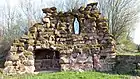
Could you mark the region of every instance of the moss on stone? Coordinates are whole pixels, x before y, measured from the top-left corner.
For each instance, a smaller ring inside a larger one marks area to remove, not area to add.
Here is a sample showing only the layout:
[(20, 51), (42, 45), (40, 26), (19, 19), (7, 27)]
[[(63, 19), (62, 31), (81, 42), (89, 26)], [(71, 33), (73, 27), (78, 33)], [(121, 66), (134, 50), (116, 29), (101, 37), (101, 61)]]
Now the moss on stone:
[(91, 15), (90, 19), (92, 22), (97, 20), (96, 17), (92, 17)]
[(14, 39), (14, 43), (19, 43), (19, 40), (18, 39)]
[(97, 14), (94, 14), (97, 19), (99, 16), (99, 14), (95, 13)]
[(32, 34), (33, 33), (37, 32), (37, 28), (35, 27), (30, 27), (29, 30)]
[(19, 55), (17, 54), (13, 54), (15, 55), (10, 55), (9, 58), (10, 61), (15, 61), (19, 60)]
[(27, 56), (25, 57), (33, 55), (33, 53), (29, 51), (24, 51), (24, 55)]
[(27, 42), (29, 43), (27, 44), (34, 45), (34, 40), (33, 39), (29, 39)]
[(90, 47), (87, 47), (83, 46), (82, 49), (84, 51), (89, 51), (90, 49)]
[(33, 38), (32, 34), (30, 32), (27, 36), (30, 38)]
[(58, 17), (62, 17), (63, 16), (63, 12), (61, 10), (58, 14)]
[[(86, 7), (81, 7), (81, 8), (77, 10), (73, 10), (68, 12), (61, 12), (57, 13), (56, 10), (56, 8), (47, 8), (43, 9), (43, 12), (47, 14), (46, 15), (43, 22), (45, 24), (37, 23), (33, 26), (34, 27), (29, 28), (27, 35), (23, 36), (22, 39), (15, 39), (13, 46), (18, 47), (19, 47), (20, 53), (21, 52), (23, 52), (23, 57), (26, 57), (23, 59), (18, 59), (18, 57), (14, 56), (11, 56), (11, 60), (26, 60), (31, 59), (29, 60), (34, 60), (33, 54), (34, 53), (29, 51), (34, 51), (34, 47), (36, 49), (50, 49), (52, 48), (61, 53), (65, 53), (68, 57), (71, 53), (79, 53), (81, 52), (88, 53), (88, 56), (92, 56), (93, 55), (89, 53), (97, 53), (101, 52), (106, 54), (106, 49), (107, 51), (107, 53), (114, 52), (115, 50), (113, 47), (111, 50), (111, 46), (113, 45), (111, 42), (113, 37), (109, 36), (108, 27), (107, 22), (106, 24), (106, 19), (100, 15), (100, 13), (97, 9), (97, 3), (91, 3), (85, 8)], [(80, 27), (79, 28), (80, 34), (78, 35), (73, 33), (74, 29), (73, 22), (75, 17), (77, 17), (80, 23)], [(108, 43), (106, 44), (98, 44), (101, 40), (102, 43), (103, 38), (104, 40), (108, 40)], [(28, 44), (28, 48), (27, 46), (25, 50), (24, 48), (24, 43)], [(11, 55), (12, 54), (15, 52), (15, 54), (16, 56), (18, 51), (12, 51)], [(31, 65), (30, 62), (26, 62), (25, 61), (26, 65)], [(100, 48), (104, 49), (103, 51), (101, 50), (100, 49)], [(105, 35), (104, 38), (101, 36)], [(99, 37), (99, 42), (98, 41), (98, 35)], [(45, 22), (46, 19), (46, 24)], [(97, 25), (98, 27), (95, 26)], [(110, 44), (110, 48), (109, 46)]]
[(20, 47), (24, 46), (24, 43), (13, 43), (13, 46), (22, 46)]
[(19, 47), (19, 51), (24, 51), (24, 47)]
[(79, 9), (79, 12), (83, 13), (85, 9), (85, 6), (81, 6)]

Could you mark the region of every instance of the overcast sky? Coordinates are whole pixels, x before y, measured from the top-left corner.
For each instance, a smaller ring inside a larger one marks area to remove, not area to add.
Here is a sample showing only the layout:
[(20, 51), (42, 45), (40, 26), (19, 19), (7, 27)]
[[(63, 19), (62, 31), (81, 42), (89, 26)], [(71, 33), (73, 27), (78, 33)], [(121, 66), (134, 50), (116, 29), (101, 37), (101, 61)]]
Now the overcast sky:
[[(135, 23), (136, 28), (133, 34), (133, 38), (135, 39), (133, 39), (136, 44), (140, 44), (140, 20), (136, 25)], [(16, 6), (18, 4), (19, 0), (7, 0), (9, 3), (11, 6), (12, 7)], [(1, 0), (0, 5), (0, 6), (5, 5), (5, 1), (7, 1), (5, 0)], [(97, 1), (95, 0), (88, 0), (90, 1), (86, 3), (89, 3), (93, 1)], [(55, 0), (44, 0), (50, 2)], [(41, 0), (35, 0), (37, 2)]]

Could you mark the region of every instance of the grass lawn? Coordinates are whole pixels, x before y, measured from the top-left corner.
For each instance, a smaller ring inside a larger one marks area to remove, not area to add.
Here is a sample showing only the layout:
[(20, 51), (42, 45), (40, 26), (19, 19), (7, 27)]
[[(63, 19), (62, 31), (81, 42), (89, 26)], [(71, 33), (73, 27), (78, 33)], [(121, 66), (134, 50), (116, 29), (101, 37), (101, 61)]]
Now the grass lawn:
[(117, 55), (125, 55), (136, 56), (140, 56), (140, 52), (134, 52), (132, 53), (117, 53)]
[(3, 75), (3, 79), (128, 79), (131, 77), (124, 75), (118, 75), (108, 74), (96, 72), (59, 72), (55, 73), (40, 73), (36, 75), (28, 74), (22, 75), (8, 76)]

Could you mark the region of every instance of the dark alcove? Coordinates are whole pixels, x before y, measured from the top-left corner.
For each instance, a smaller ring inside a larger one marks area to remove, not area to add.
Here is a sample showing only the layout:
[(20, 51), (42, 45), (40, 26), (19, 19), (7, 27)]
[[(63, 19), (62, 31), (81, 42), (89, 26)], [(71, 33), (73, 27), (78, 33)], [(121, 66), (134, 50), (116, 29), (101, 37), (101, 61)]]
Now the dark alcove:
[(60, 69), (59, 58), (60, 60), (60, 55), (59, 51), (56, 51), (52, 49), (38, 49), (34, 51), (35, 61), (35, 66), (36, 70), (34, 71), (59, 71)]

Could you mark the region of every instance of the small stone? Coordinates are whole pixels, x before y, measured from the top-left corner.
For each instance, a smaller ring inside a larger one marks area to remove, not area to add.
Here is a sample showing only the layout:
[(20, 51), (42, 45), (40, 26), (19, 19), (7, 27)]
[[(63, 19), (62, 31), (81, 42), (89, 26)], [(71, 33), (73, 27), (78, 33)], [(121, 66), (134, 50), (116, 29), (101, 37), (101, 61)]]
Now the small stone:
[(11, 46), (10, 52), (17, 52), (17, 47), (13, 46)]
[(5, 67), (9, 66), (13, 66), (13, 62), (11, 61), (6, 61), (4, 65)]
[(50, 9), (54, 11), (58, 10), (57, 9), (56, 7), (51, 7)]
[(24, 60), (23, 63), (25, 66), (34, 66), (34, 60)]
[(34, 54), (30, 51), (24, 51), (24, 56), (28, 57), (26, 56), (32, 56)]
[(64, 56), (60, 58), (60, 63), (64, 64), (69, 63), (70, 63), (69, 57), (68, 59), (66, 56)]
[(69, 64), (61, 64), (61, 70), (66, 71), (70, 70), (70, 68)]
[(41, 49), (41, 46), (36, 46), (36, 49)]
[(34, 60), (34, 56), (30, 55), (26, 57), (28, 58), (26, 59), (30, 60)]
[(33, 66), (25, 66), (26, 72), (27, 73), (34, 73), (35, 69), (35, 67)]
[(44, 8), (42, 9), (43, 13), (52, 13), (52, 10), (49, 8)]
[(18, 51), (23, 52), (24, 51), (24, 47), (20, 47), (19, 46)]
[(8, 66), (4, 68), (3, 73), (8, 75), (12, 75), (16, 74), (16, 70), (15, 70), (14, 66)]
[(34, 47), (33, 46), (29, 46), (27, 50), (28, 51), (33, 51), (34, 49)]
[(9, 56), (8, 56), (7, 60), (12, 61), (17, 61), (19, 59), (19, 55), (11, 55)]
[(41, 20), (45, 23), (49, 23), (50, 25), (50, 19), (48, 18), (44, 18)]

